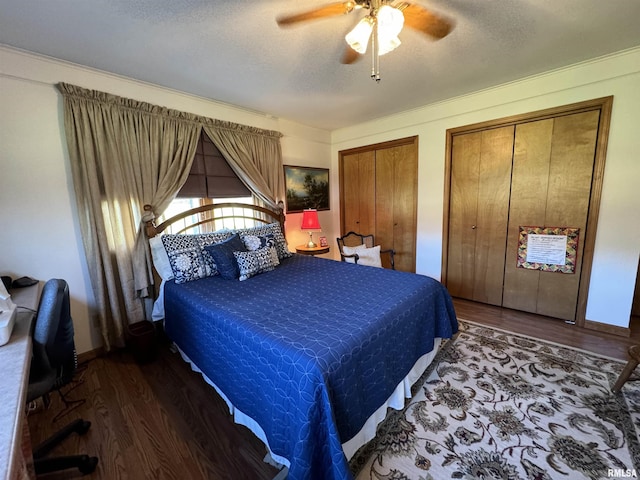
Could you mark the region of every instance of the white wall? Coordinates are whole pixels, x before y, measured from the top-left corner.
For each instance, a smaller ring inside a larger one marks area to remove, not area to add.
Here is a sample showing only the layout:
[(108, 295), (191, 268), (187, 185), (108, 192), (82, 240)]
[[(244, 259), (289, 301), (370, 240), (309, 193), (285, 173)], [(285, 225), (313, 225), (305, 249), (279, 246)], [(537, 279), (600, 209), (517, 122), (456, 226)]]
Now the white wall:
[[(640, 122), (640, 48), (524, 80), (329, 133), (270, 116), (5, 47), (0, 47), (0, 274), (27, 275), (44, 280), (54, 277), (66, 278), (70, 285), (78, 352), (84, 352), (101, 346), (101, 340), (91, 320), (94, 305), (79, 228), (63, 126), (61, 96), (55, 87), (57, 82), (66, 82), (209, 117), (280, 131), (285, 135), (282, 140), (284, 164), (330, 168), (331, 210), (319, 213), (323, 231), (333, 248), (331, 256), (336, 258), (335, 238), (339, 233), (338, 151), (345, 149), (415, 135), (419, 135), (419, 175), (417, 272), (440, 278), (441, 272), (445, 129), (468, 124), (609, 95), (615, 95), (596, 246), (587, 311), (588, 320), (626, 327), (628, 323), (640, 246), (640, 198), (636, 186), (640, 180), (640, 136), (636, 133)], [(300, 213), (287, 218), (287, 237), (291, 248), (305, 241), (307, 235), (299, 230)]]
[[(281, 139), (284, 165), (330, 168), (331, 159), (330, 146), (330, 136), (328, 132), (321, 131), (289, 122), (285, 120), (280, 120), (280, 131), (289, 133)], [(330, 210), (318, 212), (322, 232), (313, 233), (314, 242), (318, 243), (318, 236), (326, 236), (334, 252), (336, 248), (335, 239), (340, 233), (339, 213), (339, 200), (331, 198)], [(287, 239), (290, 250), (295, 251), (295, 246), (304, 244), (308, 242), (308, 233), (300, 230), (302, 213), (287, 214), (285, 227)], [(330, 193), (338, 188), (338, 174), (337, 169), (330, 169)], [(329, 257), (333, 256), (333, 252), (322, 256)]]
[[(447, 129), (479, 122), (612, 95), (614, 99), (600, 211), (586, 316), (588, 320), (624, 327), (628, 327), (640, 248), (640, 144), (640, 47), (526, 79), (373, 121), (332, 132), (332, 170), (337, 172), (339, 151), (346, 149), (414, 135), (419, 135), (419, 164), (417, 272), (439, 278), (441, 274), (445, 147), (445, 133)], [(337, 191), (332, 201), (338, 203)]]
[[(330, 164), (330, 133), (272, 117), (83, 67), (0, 46), (0, 273), (15, 277), (26, 275), (43, 280), (55, 277), (66, 279), (70, 287), (77, 348), (80, 353), (99, 347), (102, 341), (92, 319), (95, 306), (81, 238), (63, 124), (62, 98), (55, 86), (59, 82), (65, 82), (175, 109), (224, 120), (283, 132), (282, 147), (284, 163), (328, 168)], [(287, 221), (288, 240), (292, 247), (304, 240), (305, 235), (300, 232), (293, 214)], [(330, 236), (331, 212), (322, 212), (323, 233)]]

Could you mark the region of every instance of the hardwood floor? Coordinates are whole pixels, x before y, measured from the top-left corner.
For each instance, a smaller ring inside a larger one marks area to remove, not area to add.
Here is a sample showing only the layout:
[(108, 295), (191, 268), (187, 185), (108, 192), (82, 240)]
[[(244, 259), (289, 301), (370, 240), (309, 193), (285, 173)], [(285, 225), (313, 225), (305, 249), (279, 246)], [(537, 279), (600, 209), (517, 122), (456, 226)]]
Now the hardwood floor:
[[(84, 436), (72, 435), (48, 456), (84, 454), (99, 456), (99, 463), (95, 472), (82, 478), (111, 480), (174, 479), (188, 480), (207, 479), (271, 479), (278, 473), (277, 469), (263, 462), (266, 451), (264, 445), (247, 429), (234, 423), (224, 402), (207, 383), (183, 361), (179, 355), (171, 352), (166, 344), (159, 348), (157, 359), (145, 365), (138, 365), (126, 350), (90, 360), (83, 374), (84, 382), (69, 394), (70, 398), (86, 398), (86, 404), (53, 423), (52, 418), (63, 408), (57, 392), (51, 395), (52, 402), (49, 409), (29, 415), (28, 420), (32, 444), (36, 445), (56, 430), (78, 417), (91, 421), (91, 428)], [(79, 476), (78, 470), (69, 470), (64, 474), (49, 474), (41, 477), (49, 479), (75, 478)]]
[(627, 352), (629, 346), (640, 343), (640, 319), (634, 317), (631, 327), (631, 337), (626, 337), (594, 331), (567, 324), (561, 320), (509, 309), (501, 308), (461, 299), (453, 299), (457, 315), (461, 318), (518, 333), (589, 351), (625, 361), (628, 359)]
[[(155, 362), (139, 366), (128, 352), (122, 351), (90, 360), (82, 374), (84, 382), (69, 394), (69, 398), (86, 398), (87, 403), (53, 423), (52, 418), (63, 408), (57, 394), (53, 394), (50, 408), (30, 414), (28, 419), (32, 444), (36, 444), (73, 419), (81, 417), (93, 422), (89, 432), (83, 436), (72, 435), (53, 451), (50, 455), (71, 455), (81, 453), (98, 456), (100, 460), (96, 472), (83, 478), (112, 480), (121, 479), (175, 479), (188, 480), (211, 479), (272, 479), (278, 470), (263, 462), (265, 447), (246, 428), (236, 425), (230, 417), (226, 405), (209, 385), (176, 354), (170, 352), (168, 345), (161, 345)], [(634, 322), (631, 339), (580, 329), (557, 320), (462, 300), (455, 300), (456, 311), (461, 318), (626, 360), (626, 351), (629, 345), (640, 342), (640, 321)], [(56, 479), (78, 478), (80, 473), (70, 470), (63, 474), (50, 474), (41, 478)]]

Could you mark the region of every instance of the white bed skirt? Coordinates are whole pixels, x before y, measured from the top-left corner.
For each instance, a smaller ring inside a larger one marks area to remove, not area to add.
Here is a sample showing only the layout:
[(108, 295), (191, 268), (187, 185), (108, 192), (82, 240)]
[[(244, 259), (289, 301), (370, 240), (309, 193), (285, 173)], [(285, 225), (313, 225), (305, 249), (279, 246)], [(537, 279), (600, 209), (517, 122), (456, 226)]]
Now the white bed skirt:
[[(348, 461), (351, 459), (357, 450), (375, 437), (377, 426), (385, 419), (387, 410), (390, 407), (399, 410), (403, 408), (407, 398), (411, 398), (411, 387), (421, 376), (433, 360), (441, 343), (441, 338), (435, 338), (434, 347), (432, 351), (420, 357), (408, 374), (398, 385), (387, 401), (376, 410), (365, 423), (361, 430), (351, 439), (341, 445)], [(192, 370), (200, 373), (208, 384), (212, 386), (227, 404), (230, 412), (236, 423), (246, 426), (264, 443), (269, 452), (264, 460), (279, 468), (283, 466), (290, 467), (290, 461), (283, 457), (272, 452), (267, 439), (265, 432), (257, 422), (234, 406), (224, 393), (200, 369), (183, 351), (177, 348), (183, 359), (191, 365)]]

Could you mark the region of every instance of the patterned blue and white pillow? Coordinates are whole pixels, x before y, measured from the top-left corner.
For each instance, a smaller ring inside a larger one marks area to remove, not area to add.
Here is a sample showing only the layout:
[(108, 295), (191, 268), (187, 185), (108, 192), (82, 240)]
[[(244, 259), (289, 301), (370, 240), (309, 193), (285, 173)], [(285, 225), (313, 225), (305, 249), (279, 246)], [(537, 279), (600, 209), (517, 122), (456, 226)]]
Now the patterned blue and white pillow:
[(208, 270), (204, 262), (200, 248), (194, 235), (188, 235), (169, 234), (161, 236), (163, 245), (167, 253), (176, 284), (184, 283), (202, 278), (206, 276)]
[(279, 260), (290, 257), (293, 255), (289, 250), (284, 236), (279, 223), (273, 223), (251, 228), (235, 230), (242, 238), (247, 235), (260, 236), (273, 235), (276, 243), (276, 249)]
[(201, 234), (166, 234), (161, 236), (163, 247), (167, 254), (176, 283), (183, 283), (218, 274), (215, 263), (211, 256), (203, 249), (207, 245), (218, 243), (227, 239), (234, 234), (231, 230)]
[(261, 273), (273, 270), (280, 264), (276, 248), (272, 246), (266, 246), (256, 250), (243, 252), (235, 251), (233, 253), (237, 262), (239, 273), (239, 280), (243, 281)]
[(276, 243), (275, 238), (273, 234), (263, 235), (265, 236), (253, 235), (242, 235), (241, 237), (247, 250), (249, 251), (253, 251), (257, 250), (266, 246), (271, 246), (275, 247)]

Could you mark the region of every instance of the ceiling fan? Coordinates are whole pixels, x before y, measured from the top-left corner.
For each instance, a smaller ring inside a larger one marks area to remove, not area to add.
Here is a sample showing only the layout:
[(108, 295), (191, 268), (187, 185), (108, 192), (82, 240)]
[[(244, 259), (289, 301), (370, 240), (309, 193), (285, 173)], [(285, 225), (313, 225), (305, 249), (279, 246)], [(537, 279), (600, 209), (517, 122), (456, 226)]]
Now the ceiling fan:
[(301, 13), (281, 16), (276, 19), (279, 26), (286, 27), (309, 21), (346, 14), (362, 9), (368, 12), (344, 38), (348, 45), (340, 61), (345, 64), (351, 64), (358, 60), (370, 45), (372, 60), (372, 71), (371, 76), (375, 81), (380, 81), (379, 68), (379, 56), (392, 51), (401, 44), (398, 36), (404, 25), (437, 40), (443, 38), (453, 30), (454, 23), (450, 20), (416, 4), (400, 0), (348, 0), (341, 2), (332, 3)]

